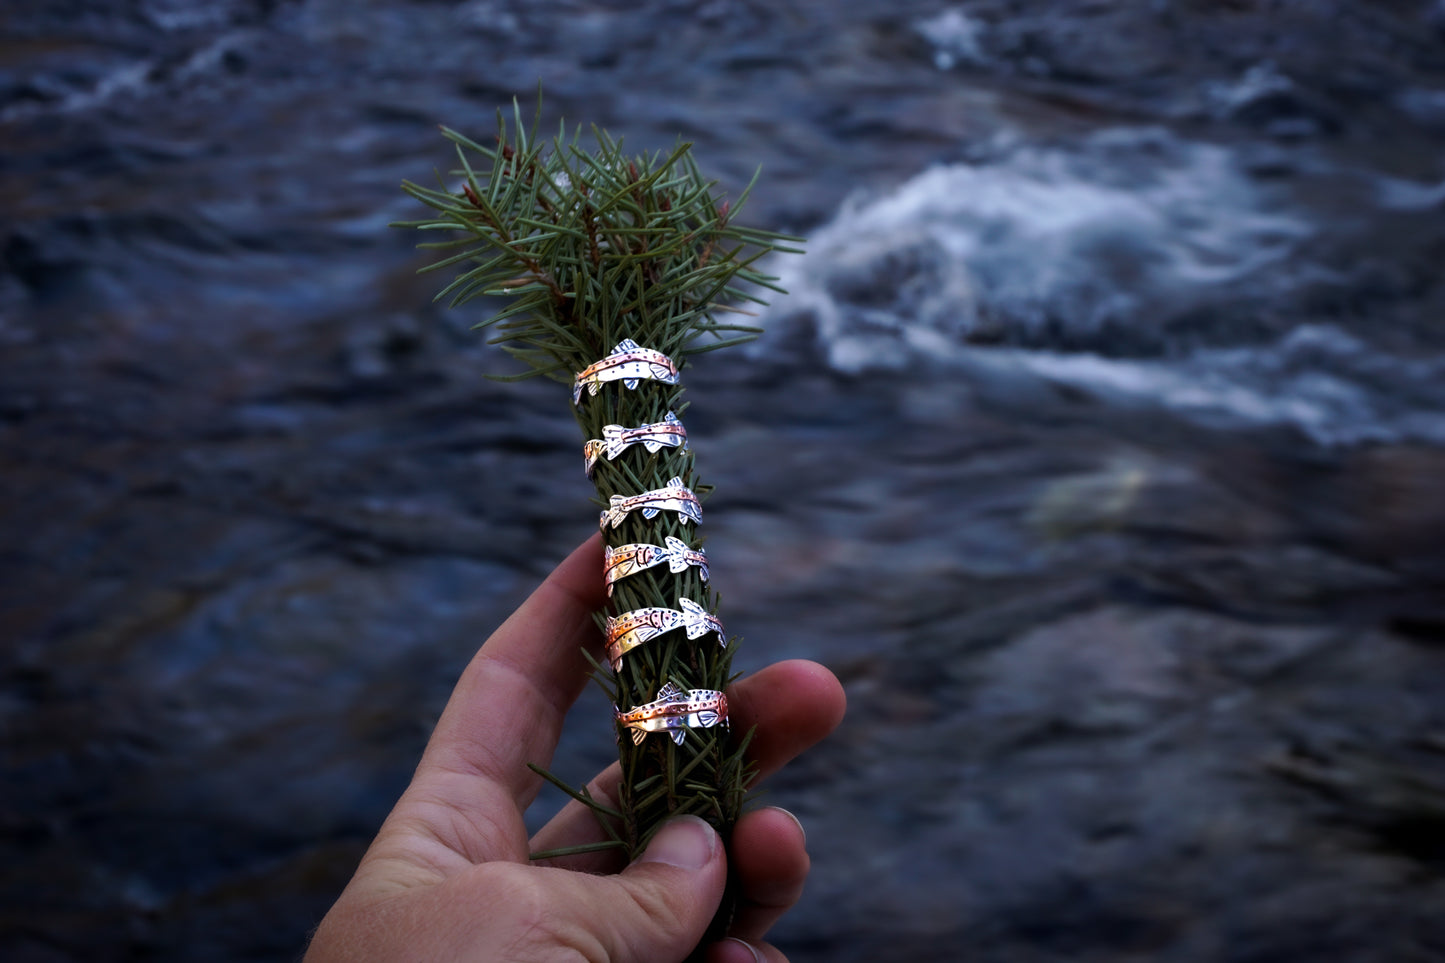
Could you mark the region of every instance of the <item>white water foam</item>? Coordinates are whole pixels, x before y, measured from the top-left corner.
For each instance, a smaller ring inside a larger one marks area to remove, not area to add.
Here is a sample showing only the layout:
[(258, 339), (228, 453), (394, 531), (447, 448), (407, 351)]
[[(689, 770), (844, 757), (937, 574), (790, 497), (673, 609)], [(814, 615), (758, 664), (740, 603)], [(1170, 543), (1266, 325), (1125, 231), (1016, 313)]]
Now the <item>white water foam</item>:
[(1163, 312), (1176, 314), (1212, 300), (1219, 287), (1258, 275), (1283, 261), (1312, 230), (1299, 216), (1269, 209), (1227, 150), (1213, 145), (1185, 144), (1157, 131), (1116, 131), (1094, 137), (1079, 150), (1008, 148), (996, 163), (932, 167), (885, 195), (847, 201), (834, 221), (813, 233), (805, 258), (781, 259), (777, 266), (790, 295), (781, 306), (790, 316), (810, 315), (834, 365), (843, 370), (906, 365), (914, 347), (960, 346), (967, 339), (1084, 344), (1103, 332), (1112, 340), (1131, 329), (1148, 341)]
[(914, 28), (934, 49), (934, 65), (941, 70), (948, 70), (960, 63), (980, 64), (986, 60), (980, 40), (985, 30), (983, 24), (967, 15), (963, 10), (954, 8), (914, 23)]
[(1328, 326), (1302, 326), (1291, 331), (1275, 344), (1245, 348), (1203, 350), (1174, 361), (1106, 358), (1095, 354), (1009, 351), (983, 361), (987, 364), (1012, 364), (1057, 384), (1067, 384), (1097, 397), (1126, 404), (1158, 404), (1200, 423), (1230, 427), (1240, 425), (1292, 425), (1322, 447), (1411, 440), (1445, 445), (1445, 358), (1410, 359), (1381, 354), (1345, 332)]
[(780, 259), (773, 265), (789, 293), (765, 319), (770, 326), (810, 326), (829, 365), (843, 372), (902, 371), (924, 357), (999, 376), (1046, 380), (1131, 405), (1152, 404), (1204, 423), (1292, 424), (1322, 444), (1340, 444), (1405, 436), (1445, 441), (1445, 364), (1386, 356), (1341, 330), (1318, 324), (1270, 332), (1263, 322), (1236, 344), (1219, 332), (1316, 281), (1325, 273), (1297, 252), (1315, 232), (1310, 220), (1257, 185), (1223, 146), (1184, 142), (1158, 131), (1122, 130), (1095, 136), (1076, 149), (1005, 147), (993, 163), (932, 167), (887, 194), (847, 202), (833, 221), (814, 233), (803, 258)]

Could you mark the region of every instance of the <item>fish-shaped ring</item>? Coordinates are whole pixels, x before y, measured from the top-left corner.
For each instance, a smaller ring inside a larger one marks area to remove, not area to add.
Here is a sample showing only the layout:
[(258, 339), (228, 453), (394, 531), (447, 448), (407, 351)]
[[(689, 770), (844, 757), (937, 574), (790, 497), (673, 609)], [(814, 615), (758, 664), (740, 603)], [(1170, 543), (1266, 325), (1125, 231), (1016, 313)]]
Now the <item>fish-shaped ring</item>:
[(576, 374), (573, 389), (574, 405), (579, 405), (584, 387), (590, 396), (596, 396), (604, 382), (621, 380), (627, 389), (635, 389), (642, 380), (654, 380), (666, 384), (677, 384), (679, 377), (678, 367), (668, 356), (659, 351), (642, 347), (630, 339), (624, 339), (605, 357)]
[(679, 597), (678, 602), (681, 611), (667, 608), (651, 607), (633, 610), (608, 618), (606, 624), (607, 654), (614, 672), (620, 671), (623, 656), (628, 652), (665, 633), (680, 628), (685, 628), (688, 639), (696, 639), (710, 632), (717, 633), (721, 645), (726, 646), (727, 641), (722, 623), (698, 603), (686, 597)]
[(702, 521), (700, 503), (695, 493), (687, 488), (680, 477), (673, 477), (664, 488), (644, 492), (634, 496), (612, 495), (610, 501), (610, 508), (600, 513), (599, 526), (604, 530), (610, 525), (615, 529), (633, 510), (639, 510), (644, 518), (651, 519), (664, 510), (677, 511), (681, 523)]
[(641, 543), (630, 543), (615, 547), (605, 547), (604, 578), (608, 596), (612, 596), (613, 584), (617, 580), (666, 562), (671, 572), (680, 574), (690, 565), (698, 566), (701, 581), (708, 582), (709, 570), (706, 553), (701, 549), (693, 550), (684, 542), (674, 536), (667, 536), (664, 546)]
[(648, 732), (666, 732), (676, 744), (682, 745), (688, 728), (710, 728), (719, 725), (728, 726), (728, 703), (724, 693), (717, 690), (702, 689), (684, 690), (669, 681), (658, 691), (656, 700), (626, 711), (614, 707), (615, 719), (618, 725), (629, 730), (634, 745), (640, 744)]
[(679, 447), (685, 451), (688, 446), (686, 430), (674, 412), (669, 411), (663, 421), (630, 428), (619, 425), (608, 425), (603, 428), (603, 438), (589, 440), (584, 444), (585, 466), (586, 475), (590, 478), (597, 461), (604, 452), (609, 460), (613, 460), (630, 445), (640, 443), (650, 453), (655, 453), (663, 447)]
[(685, 451), (688, 446), (686, 430), (674, 412), (669, 411), (662, 421), (630, 428), (619, 425), (608, 425), (603, 428), (603, 438), (608, 458), (614, 459), (631, 444), (640, 443), (650, 453), (655, 453), (663, 447), (679, 447)]

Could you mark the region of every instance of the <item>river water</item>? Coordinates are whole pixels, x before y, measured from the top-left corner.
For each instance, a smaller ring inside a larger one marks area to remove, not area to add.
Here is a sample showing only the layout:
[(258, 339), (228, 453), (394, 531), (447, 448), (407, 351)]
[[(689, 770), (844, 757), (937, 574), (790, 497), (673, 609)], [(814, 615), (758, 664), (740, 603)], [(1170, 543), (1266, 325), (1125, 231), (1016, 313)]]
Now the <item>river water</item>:
[[(455, 675), (479, 642), (592, 525), (565, 390), (482, 380), (510, 368), (469, 329), (479, 315), (436, 308), (411, 237), (384, 225), (418, 214), (397, 185), (448, 164), (437, 122), (487, 137), (497, 108), (544, 85), (547, 116), (603, 126), (639, 151), (693, 140), (701, 165), (734, 191), (762, 164), (749, 222), (810, 235), (807, 255), (776, 262), (790, 293), (766, 312), (759, 344), (698, 359), (688, 423), (707, 480), (709, 547), (729, 629), (746, 637), (740, 667), (803, 656), (829, 664), (848, 686), (851, 713), (837, 735), (775, 780), (771, 797), (807, 822), (815, 869), (805, 900), (776, 932), (792, 960), (1445, 960), (1445, 118), (1445, 5), (1424, 0), (1279, 2), (612, 2), (249, 0), (12, 3), (0, 21), (0, 952), (7, 961), (294, 959), (407, 778)], [(601, 696), (580, 703), (554, 768), (579, 780), (613, 753)]]

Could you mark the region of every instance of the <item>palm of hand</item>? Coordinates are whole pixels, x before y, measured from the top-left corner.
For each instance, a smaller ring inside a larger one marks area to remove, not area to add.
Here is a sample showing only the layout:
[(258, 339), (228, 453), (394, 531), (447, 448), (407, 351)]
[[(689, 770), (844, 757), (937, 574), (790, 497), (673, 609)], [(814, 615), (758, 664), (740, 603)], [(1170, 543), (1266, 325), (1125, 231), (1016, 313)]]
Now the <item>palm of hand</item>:
[[(588, 667), (580, 651), (598, 644), (590, 613), (602, 605), (600, 538), (592, 537), (566, 560), (491, 637), (463, 673), (408, 787), (312, 941), (306, 963), (346, 960), (607, 961), (611, 963), (662, 963), (682, 960), (698, 942), (721, 897), (729, 861), (742, 900), (732, 933), (750, 945), (728, 941), (708, 948), (714, 961), (783, 960), (781, 953), (760, 941), (767, 930), (798, 897), (809, 867), (801, 828), (787, 812), (775, 809), (756, 810), (739, 820), (726, 855), (711, 830), (691, 818), (663, 829), (640, 860), (619, 873), (620, 858), (600, 853), (566, 859), (565, 866), (530, 864), (528, 853), (600, 841), (602, 832), (584, 806), (572, 802), (529, 841), (522, 815), (540, 787), (526, 763), (547, 764), (559, 738), (563, 717), (586, 683)], [(843, 691), (829, 671), (810, 662), (787, 662), (765, 668), (728, 691), (735, 726), (757, 728), (750, 752), (762, 775), (774, 770), (829, 733), (843, 716)], [(588, 784), (593, 796), (610, 804), (619, 776), (615, 764)]]

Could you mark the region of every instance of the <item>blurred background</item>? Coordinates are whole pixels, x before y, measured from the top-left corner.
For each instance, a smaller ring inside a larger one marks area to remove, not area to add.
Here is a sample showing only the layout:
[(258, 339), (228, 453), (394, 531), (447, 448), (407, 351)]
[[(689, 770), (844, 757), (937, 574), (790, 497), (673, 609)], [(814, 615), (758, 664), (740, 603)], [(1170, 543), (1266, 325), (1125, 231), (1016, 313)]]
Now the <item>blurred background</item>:
[[(469, 328), (488, 311), (437, 308), (412, 235), (385, 226), (421, 212), (397, 187), (451, 163), (437, 123), (490, 138), (497, 108), (545, 87), (546, 119), (603, 125), (638, 152), (692, 140), (701, 166), (734, 193), (762, 166), (747, 223), (810, 235), (808, 254), (774, 264), (787, 287), (758, 346), (703, 356), (687, 374), (716, 582), (743, 669), (790, 656), (822, 660), (846, 682), (851, 714), (831, 740), (774, 780), (771, 797), (807, 823), (815, 870), (805, 900), (776, 932), (792, 960), (1445, 960), (1445, 3), (1422, 0), (646, 1), (10, 0), (0, 19), (0, 956), (9, 961), (294, 960), (403, 786), (458, 671), (485, 636), (564, 554), (596, 528), (565, 387), (484, 381), (515, 367)], [(595, 691), (581, 702), (553, 768), (579, 782), (614, 755), (607, 705)]]

